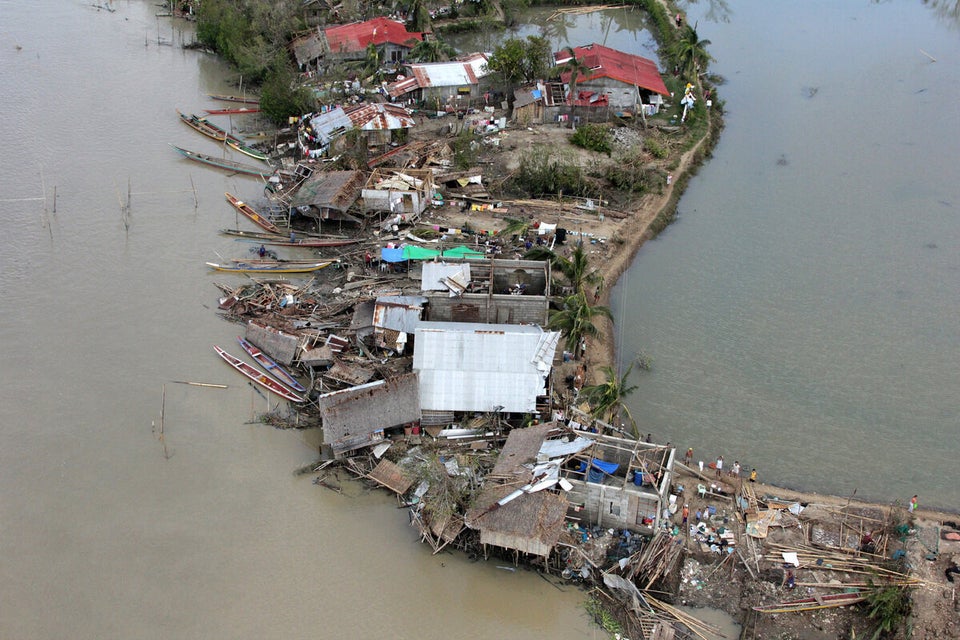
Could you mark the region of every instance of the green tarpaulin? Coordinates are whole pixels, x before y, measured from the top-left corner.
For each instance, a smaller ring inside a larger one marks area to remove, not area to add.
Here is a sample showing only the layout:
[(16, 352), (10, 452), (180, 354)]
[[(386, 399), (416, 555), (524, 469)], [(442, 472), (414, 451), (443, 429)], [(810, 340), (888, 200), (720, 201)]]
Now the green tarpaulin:
[(408, 245), (403, 248), (403, 258), (409, 260), (428, 260), (441, 255), (439, 250), (427, 249), (411, 245)]
[(475, 250), (465, 246), (459, 246), (444, 251), (442, 255), (445, 257), (469, 258), (486, 257), (484, 252)]

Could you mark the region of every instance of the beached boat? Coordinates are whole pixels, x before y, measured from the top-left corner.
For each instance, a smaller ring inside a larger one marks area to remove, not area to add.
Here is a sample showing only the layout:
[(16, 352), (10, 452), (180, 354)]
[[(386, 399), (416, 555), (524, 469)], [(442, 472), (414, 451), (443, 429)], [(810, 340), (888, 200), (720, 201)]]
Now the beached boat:
[(218, 126), (211, 123), (204, 118), (199, 117), (195, 115), (188, 115), (176, 110), (181, 121), (200, 133), (218, 141), (224, 141), (231, 137), (228, 132)]
[(261, 177), (265, 179), (269, 178), (274, 172), (269, 169), (264, 169), (227, 159), (214, 157), (181, 148), (171, 144), (174, 149), (186, 158), (205, 164), (237, 173)]
[(291, 389), (300, 393), (305, 393), (307, 389), (297, 381), (292, 374), (287, 371), (275, 361), (267, 355), (262, 352), (259, 348), (243, 338), (238, 336), (239, 344), (248, 355), (269, 374), (275, 378), (280, 382)]
[(273, 234), (247, 231), (235, 229), (221, 229), (220, 232), (226, 235), (235, 236), (242, 239), (271, 246), (305, 247), (312, 248), (340, 247), (360, 243), (361, 239), (337, 237), (320, 237), (310, 236), (292, 241), (287, 237)]
[(234, 261), (230, 264), (206, 262), (207, 266), (216, 271), (234, 273), (256, 273), (287, 274), (308, 273), (318, 271), (331, 265), (334, 261), (328, 261), (302, 264), (282, 262), (267, 263), (263, 261), (253, 262)]
[(225, 192), (225, 196), (228, 202), (236, 209), (261, 228), (272, 234), (282, 235), (283, 231), (272, 222), (263, 217), (254, 210), (251, 206), (237, 198), (229, 192)]
[(241, 108), (231, 108), (221, 109), (205, 110), (205, 113), (212, 115), (240, 115), (260, 112), (259, 107), (243, 107)]
[(253, 97), (216, 94), (207, 94), (210, 98), (221, 101), (251, 104), (259, 104), (259, 98)]
[(755, 611), (767, 613), (779, 613), (808, 611), (844, 606), (861, 602), (866, 599), (866, 593), (859, 591), (822, 595), (777, 603), (752, 607)]
[(243, 375), (255, 383), (288, 400), (299, 403), (305, 402), (304, 398), (298, 395), (273, 378), (263, 373), (248, 363), (228, 353), (218, 346), (214, 344), (214, 348), (223, 360)]
[(251, 157), (262, 161), (267, 162), (270, 157), (266, 154), (261, 152), (245, 144), (235, 137), (230, 136), (224, 141), (228, 146), (237, 151)]

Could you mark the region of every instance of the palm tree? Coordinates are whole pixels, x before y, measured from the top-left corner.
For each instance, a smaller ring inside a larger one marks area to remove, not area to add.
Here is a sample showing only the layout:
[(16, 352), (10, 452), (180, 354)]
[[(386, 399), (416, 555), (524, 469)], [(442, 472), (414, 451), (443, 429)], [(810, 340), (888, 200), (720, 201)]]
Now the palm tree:
[(582, 341), (587, 337), (596, 337), (600, 336), (600, 331), (594, 323), (594, 319), (601, 316), (612, 320), (612, 314), (606, 306), (591, 306), (582, 290), (564, 298), (564, 309), (552, 311), (548, 323), (548, 328), (559, 330), (566, 336), (565, 343), (566, 350), (574, 353), (576, 359), (580, 359), (581, 351), (580, 346)]
[(572, 47), (568, 46), (563, 49), (565, 55), (570, 57), (560, 66), (561, 74), (569, 72), (571, 74), (569, 82), (570, 92), (570, 102), (572, 106), (577, 98), (577, 86), (580, 76), (589, 77), (590, 68), (582, 61), (577, 59), (576, 54)]
[(564, 259), (559, 262), (557, 266), (570, 282), (574, 292), (578, 292), (583, 291), (585, 284), (591, 284), (602, 282), (602, 276), (598, 269), (592, 269), (590, 265), (589, 257), (584, 249), (583, 242), (578, 242), (569, 258)]
[(453, 47), (439, 39), (431, 39), (418, 42), (410, 51), (410, 59), (419, 62), (438, 62), (450, 60), (456, 55), (456, 51)]
[(587, 401), (592, 407), (591, 416), (599, 418), (616, 427), (617, 418), (624, 413), (629, 420), (634, 437), (638, 437), (636, 423), (629, 410), (624, 403), (625, 398), (637, 389), (637, 385), (628, 385), (627, 381), (633, 367), (632, 363), (622, 377), (618, 377), (616, 373), (612, 367), (607, 366), (600, 368), (606, 377), (606, 381), (596, 385), (584, 386), (581, 391), (581, 397)]
[(699, 75), (713, 59), (705, 48), (710, 45), (712, 41), (705, 39), (701, 40), (694, 26), (687, 25), (682, 31), (679, 37), (670, 47), (670, 52), (682, 73), (687, 76), (693, 76), (695, 84), (699, 84)]

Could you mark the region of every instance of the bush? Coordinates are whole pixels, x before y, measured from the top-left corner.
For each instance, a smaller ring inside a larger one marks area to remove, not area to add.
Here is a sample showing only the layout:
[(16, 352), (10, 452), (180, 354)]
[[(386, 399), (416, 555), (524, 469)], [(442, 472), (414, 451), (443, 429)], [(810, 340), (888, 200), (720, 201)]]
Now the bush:
[(596, 124), (585, 124), (577, 129), (571, 137), (571, 143), (577, 146), (590, 150), (610, 155), (612, 148), (612, 136), (609, 129), (605, 126)]
[(571, 159), (570, 154), (558, 154), (553, 148), (547, 149), (540, 147), (522, 155), (519, 166), (510, 183), (514, 189), (530, 197), (555, 196), (561, 192), (568, 195), (588, 197), (596, 193), (587, 179), (581, 166)]
[(657, 159), (662, 159), (668, 157), (668, 149), (657, 141), (649, 137), (644, 140), (644, 147), (647, 152)]

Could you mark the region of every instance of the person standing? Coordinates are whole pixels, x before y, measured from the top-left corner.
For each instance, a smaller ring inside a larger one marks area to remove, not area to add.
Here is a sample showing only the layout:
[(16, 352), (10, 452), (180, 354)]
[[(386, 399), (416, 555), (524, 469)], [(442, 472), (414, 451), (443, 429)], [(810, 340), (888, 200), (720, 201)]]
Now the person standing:
[(753, 468), (750, 473), (749, 477), (749, 481), (752, 482), (756, 482), (757, 480), (757, 469)]
[(689, 447), (686, 451), (684, 458), (685, 465), (690, 466), (692, 462), (693, 456), (693, 448)]
[(740, 463), (737, 461), (735, 461), (731, 469), (730, 473), (731, 477), (739, 477), (741, 469)]
[(723, 465), (723, 457), (722, 455), (717, 458), (716, 464), (716, 475), (718, 479), (721, 478), (722, 471)]
[(918, 496), (914, 495), (910, 500), (908, 510), (911, 513), (915, 512), (918, 507)]
[(700, 459), (698, 463), (699, 467), (699, 475), (702, 479), (704, 467), (704, 461)]
[(688, 522), (689, 512), (689, 508), (687, 504), (684, 504), (682, 511), (682, 524), (685, 531)]

